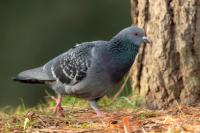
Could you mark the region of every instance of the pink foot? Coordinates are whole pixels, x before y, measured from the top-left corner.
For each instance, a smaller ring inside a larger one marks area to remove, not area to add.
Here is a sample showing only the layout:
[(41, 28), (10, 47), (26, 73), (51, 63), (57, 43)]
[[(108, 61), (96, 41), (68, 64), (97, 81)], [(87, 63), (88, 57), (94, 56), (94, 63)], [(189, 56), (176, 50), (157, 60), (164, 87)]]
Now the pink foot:
[(96, 110), (96, 116), (99, 117), (104, 117), (105, 116), (103, 112), (102, 114), (102, 112), (98, 110), (97, 112)]
[(96, 101), (90, 101), (91, 107), (93, 108), (97, 115), (95, 116), (98, 117), (104, 117), (105, 116), (99, 109)]
[(62, 96), (58, 96), (58, 99), (56, 99), (56, 106), (54, 110), (54, 115), (57, 111), (61, 114), (60, 115), (64, 117), (63, 109), (61, 105), (62, 100)]

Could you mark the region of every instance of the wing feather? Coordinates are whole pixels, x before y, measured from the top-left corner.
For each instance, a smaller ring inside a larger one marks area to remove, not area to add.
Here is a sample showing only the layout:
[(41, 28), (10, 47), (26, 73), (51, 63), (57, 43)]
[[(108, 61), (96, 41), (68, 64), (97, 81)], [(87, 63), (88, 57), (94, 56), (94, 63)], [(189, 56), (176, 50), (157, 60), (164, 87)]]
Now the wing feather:
[(88, 68), (91, 66), (92, 58), (91, 60), (92, 56), (91, 52), (94, 47), (94, 43), (88, 43), (84, 44), (78, 45), (74, 47), (67, 52), (63, 54), (56, 58), (52, 64), (52, 75), (54, 75), (54, 79), (55, 78), (64, 84), (71, 85), (77, 84), (79, 82), (84, 79), (87, 75)]

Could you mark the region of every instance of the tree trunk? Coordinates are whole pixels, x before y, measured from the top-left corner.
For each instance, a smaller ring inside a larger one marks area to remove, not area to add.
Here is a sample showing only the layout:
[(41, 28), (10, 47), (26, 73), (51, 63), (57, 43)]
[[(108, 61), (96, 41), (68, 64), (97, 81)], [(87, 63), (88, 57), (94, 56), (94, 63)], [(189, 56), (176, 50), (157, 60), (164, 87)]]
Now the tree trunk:
[(144, 103), (148, 108), (153, 109), (158, 109), (165, 108), (178, 103), (190, 105), (200, 102), (200, 0), (131, 0), (131, 12), (132, 16), (133, 24), (144, 28), (147, 35), (152, 41), (152, 45), (148, 45), (141, 47), (140, 51), (138, 55), (132, 70), (132, 84), (133, 88), (138, 94), (144, 98)]

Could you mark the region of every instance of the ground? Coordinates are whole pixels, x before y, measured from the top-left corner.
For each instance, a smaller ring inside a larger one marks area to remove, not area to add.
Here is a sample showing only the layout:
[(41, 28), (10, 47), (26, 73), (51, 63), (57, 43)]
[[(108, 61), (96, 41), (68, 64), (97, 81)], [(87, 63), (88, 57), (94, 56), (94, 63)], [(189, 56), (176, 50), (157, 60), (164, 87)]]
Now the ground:
[(136, 106), (137, 102), (133, 102), (129, 100), (129, 98), (122, 97), (113, 103), (108, 103), (108, 98), (104, 98), (100, 103), (102, 111), (104, 111), (105, 116), (98, 118), (92, 109), (88, 105), (88, 103), (82, 100), (77, 100), (74, 98), (69, 98), (65, 99), (64, 105), (64, 109), (65, 117), (62, 117), (57, 114), (52, 114), (53, 108), (56, 102), (48, 102), (48, 104), (43, 104), (33, 108), (26, 108), (24, 105), (20, 106), (14, 111), (8, 108), (1, 109), (0, 118), (0, 132), (18, 132), (49, 133), (57, 133), (55, 132), (64, 133), (128, 133), (167, 133), (192, 132), (200, 133), (200, 107), (191, 107), (179, 105), (175, 107), (165, 110), (154, 111), (145, 109), (141, 107)]

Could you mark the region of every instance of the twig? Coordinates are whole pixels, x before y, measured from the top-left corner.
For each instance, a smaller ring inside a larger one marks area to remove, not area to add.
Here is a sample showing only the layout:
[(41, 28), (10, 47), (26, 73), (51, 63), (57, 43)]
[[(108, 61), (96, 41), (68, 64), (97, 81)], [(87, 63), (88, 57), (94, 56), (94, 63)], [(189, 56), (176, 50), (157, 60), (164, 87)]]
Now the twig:
[(57, 100), (55, 96), (52, 96), (46, 89), (45, 92), (47, 95), (47, 96), (51, 98), (51, 99), (56, 101)]
[(185, 115), (180, 106), (177, 100), (175, 100), (177, 104), (179, 110), (184, 117), (185, 117)]
[(129, 118), (128, 117), (124, 117), (123, 119), (123, 123), (124, 131), (126, 133), (130, 133), (130, 129)]
[(143, 133), (147, 133), (143, 127), (141, 128)]
[(72, 105), (71, 110), (70, 108), (70, 113), (74, 112), (74, 110), (73, 112), (76, 100), (76, 97), (75, 97), (73, 102)]
[(42, 120), (40, 116), (37, 117), (37, 118), (41, 123), (43, 126), (43, 127), (47, 127), (47, 126), (43, 120)]

